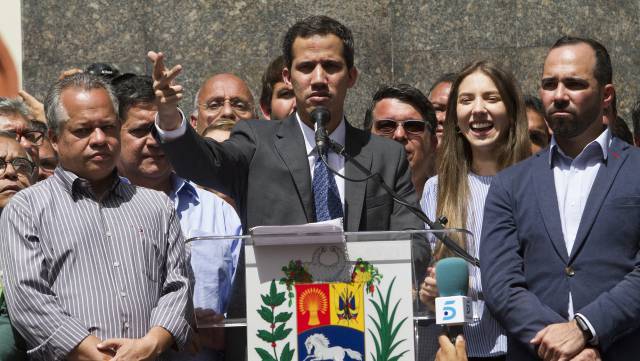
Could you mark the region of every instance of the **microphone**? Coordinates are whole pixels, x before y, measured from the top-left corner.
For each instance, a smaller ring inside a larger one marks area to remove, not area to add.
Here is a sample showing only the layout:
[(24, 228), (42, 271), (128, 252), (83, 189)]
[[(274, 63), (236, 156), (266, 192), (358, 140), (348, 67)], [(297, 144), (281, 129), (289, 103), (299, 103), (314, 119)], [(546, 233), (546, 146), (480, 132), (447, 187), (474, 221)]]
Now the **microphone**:
[(331, 118), (331, 115), (327, 107), (323, 106), (317, 106), (311, 113), (311, 118), (314, 124), (315, 132), (315, 139), (318, 152), (318, 155), (325, 154), (328, 143), (328, 134), (326, 130), (326, 126), (329, 122)]
[(473, 320), (473, 311), (471, 298), (467, 296), (469, 284), (469, 272), (467, 263), (464, 259), (457, 257), (449, 257), (438, 261), (436, 265), (436, 281), (440, 296), (435, 298), (436, 324), (445, 325), (448, 336), (455, 345), (456, 336), (463, 333), (463, 325)]

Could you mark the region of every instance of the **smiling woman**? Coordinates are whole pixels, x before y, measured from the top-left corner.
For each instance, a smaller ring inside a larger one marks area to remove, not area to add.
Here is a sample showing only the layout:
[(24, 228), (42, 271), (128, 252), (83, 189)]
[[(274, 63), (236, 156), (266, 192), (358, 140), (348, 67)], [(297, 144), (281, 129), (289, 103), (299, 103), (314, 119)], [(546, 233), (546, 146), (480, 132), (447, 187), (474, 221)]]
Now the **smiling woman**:
[[(448, 103), (438, 167), (438, 176), (431, 178), (426, 183), (421, 205), (430, 218), (445, 215), (448, 219), (447, 227), (469, 229), (475, 237), (475, 249), (467, 250), (473, 255), (478, 255), (485, 198), (493, 177), (498, 171), (530, 156), (530, 147), (525, 107), (519, 86), (511, 75), (496, 65), (483, 61), (470, 64), (460, 72), (452, 86)], [(501, 359), (506, 353), (506, 337), (504, 331), (485, 308), (483, 301), (478, 301), (475, 307), (481, 321), (466, 326), (464, 331), (470, 356)], [(429, 306), (438, 295), (434, 272), (431, 268), (420, 290), (420, 299)], [(472, 269), (470, 293), (477, 297), (481, 290), (479, 269)], [(435, 261), (452, 255), (440, 244), (433, 244)], [(464, 247), (466, 242), (459, 238), (460, 245)]]

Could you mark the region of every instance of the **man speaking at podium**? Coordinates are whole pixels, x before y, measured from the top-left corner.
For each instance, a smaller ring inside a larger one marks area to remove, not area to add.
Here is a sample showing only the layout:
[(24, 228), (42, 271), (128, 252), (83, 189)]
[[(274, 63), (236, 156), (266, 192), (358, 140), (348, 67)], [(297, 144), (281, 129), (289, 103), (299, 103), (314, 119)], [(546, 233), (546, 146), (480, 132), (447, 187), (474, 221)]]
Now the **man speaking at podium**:
[[(149, 57), (154, 64), (154, 87), (160, 104), (156, 124), (157, 137), (178, 175), (231, 196), (235, 200), (245, 231), (255, 226), (301, 224), (343, 217), (345, 231), (372, 231), (422, 229), (424, 224), (407, 209), (397, 203), (373, 180), (362, 182), (349, 182), (331, 173), (319, 159), (315, 144), (311, 112), (318, 106), (325, 106), (330, 111), (331, 118), (326, 126), (330, 139), (345, 146), (347, 153), (373, 173), (378, 173), (397, 194), (416, 205), (417, 199), (410, 177), (410, 171), (403, 148), (399, 143), (369, 134), (350, 125), (344, 117), (344, 102), (348, 89), (355, 85), (358, 73), (354, 63), (354, 43), (350, 30), (336, 20), (323, 16), (312, 16), (294, 24), (287, 32), (283, 44), (285, 63), (283, 78), (294, 90), (297, 107), (296, 113), (281, 122), (267, 121), (246, 121), (237, 123), (229, 140), (222, 143), (200, 137), (188, 126), (177, 104), (182, 97), (182, 87), (172, 82), (182, 68), (178, 65), (170, 69), (165, 68), (163, 54), (150, 52)], [(346, 177), (361, 179), (367, 176), (353, 164), (330, 150), (327, 157), (330, 166)], [(426, 245), (422, 252), (423, 258), (428, 258), (429, 251)], [(244, 276), (239, 274), (236, 280), (241, 286), (244, 282)], [(229, 99), (218, 99), (223, 104)]]
[[(348, 89), (355, 85), (358, 73), (354, 63), (353, 39), (350, 30), (335, 20), (322, 16), (312, 16), (291, 26), (285, 37), (283, 48), (286, 64), (283, 74), (285, 81), (293, 87), (298, 106), (296, 112), (281, 122), (254, 121), (238, 123), (228, 141), (221, 143), (201, 138), (188, 126), (176, 105), (182, 94), (180, 86), (170, 84), (181, 69), (179, 65), (170, 70), (165, 69), (162, 54), (150, 53), (149, 57), (154, 63), (155, 89), (161, 103), (156, 124), (158, 136), (177, 173), (181, 176), (229, 195), (235, 200), (245, 231), (257, 225), (275, 225), (300, 224), (322, 220), (316, 213), (313, 187), (319, 185), (313, 182), (315, 170), (321, 168), (322, 174), (329, 173), (322, 185), (328, 186), (328, 193), (338, 191), (342, 210), (331, 214), (332, 219), (344, 216), (344, 226), (347, 231), (370, 230), (398, 230), (423, 228), (422, 222), (403, 207), (393, 202), (392, 198), (372, 181), (358, 183), (346, 182), (341, 178), (316, 165), (314, 129), (310, 114), (317, 105), (327, 106), (332, 116), (326, 127), (331, 139), (345, 146), (348, 153), (374, 173), (379, 173), (398, 194), (413, 202), (417, 200), (410, 179), (410, 172), (402, 147), (394, 142), (368, 134), (351, 126), (344, 118), (344, 101)], [(366, 175), (332, 151), (328, 155), (329, 164), (347, 177), (363, 179)]]

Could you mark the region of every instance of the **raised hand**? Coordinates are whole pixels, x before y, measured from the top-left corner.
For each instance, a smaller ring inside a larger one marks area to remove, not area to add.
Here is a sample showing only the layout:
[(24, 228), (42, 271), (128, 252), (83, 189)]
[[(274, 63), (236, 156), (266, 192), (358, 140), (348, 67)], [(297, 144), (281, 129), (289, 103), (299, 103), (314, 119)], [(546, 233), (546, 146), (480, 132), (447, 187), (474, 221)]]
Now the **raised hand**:
[(17, 92), (27, 107), (33, 118), (41, 122), (46, 123), (45, 111), (44, 110), (44, 105), (37, 99), (24, 90), (21, 90)]
[(159, 127), (165, 130), (172, 130), (178, 128), (182, 119), (177, 109), (178, 103), (183, 97), (183, 87), (174, 83), (176, 78), (182, 69), (181, 65), (176, 65), (168, 71), (164, 62), (164, 54), (161, 52), (148, 51), (148, 58), (153, 64), (153, 71), (152, 75), (154, 92), (158, 106)]

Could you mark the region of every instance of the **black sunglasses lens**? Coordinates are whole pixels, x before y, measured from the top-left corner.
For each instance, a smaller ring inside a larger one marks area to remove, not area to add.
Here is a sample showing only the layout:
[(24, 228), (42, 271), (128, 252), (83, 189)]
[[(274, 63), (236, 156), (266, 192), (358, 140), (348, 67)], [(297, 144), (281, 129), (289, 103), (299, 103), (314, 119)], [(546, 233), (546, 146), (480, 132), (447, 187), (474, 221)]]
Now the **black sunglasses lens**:
[(411, 121), (406, 121), (403, 126), (407, 132), (415, 134), (420, 134), (424, 132), (425, 128), (425, 123), (421, 121), (415, 120), (409, 120)]
[(380, 120), (376, 122), (376, 129), (381, 133), (386, 134), (393, 133), (395, 130), (397, 126), (396, 122), (389, 120)]

